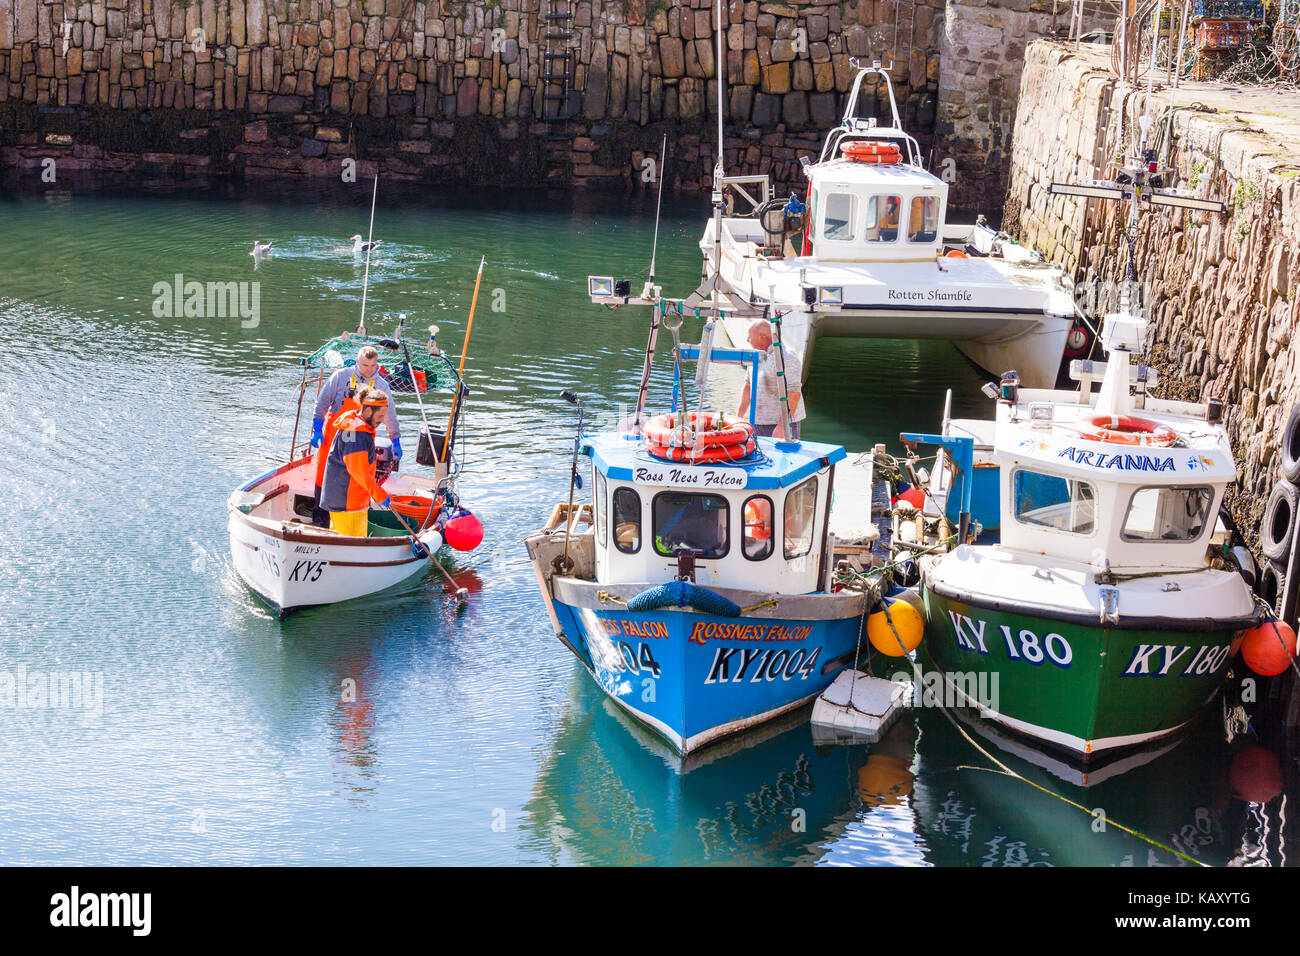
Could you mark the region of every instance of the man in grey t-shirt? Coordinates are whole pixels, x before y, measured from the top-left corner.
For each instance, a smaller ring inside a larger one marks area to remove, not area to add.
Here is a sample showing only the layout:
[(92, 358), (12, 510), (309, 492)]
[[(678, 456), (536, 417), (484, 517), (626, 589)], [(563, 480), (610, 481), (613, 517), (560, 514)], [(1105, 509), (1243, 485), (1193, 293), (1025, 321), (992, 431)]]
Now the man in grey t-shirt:
[[(751, 348), (764, 354), (759, 366), (758, 391), (755, 412), (755, 426), (757, 434), (781, 439), (787, 437), (782, 434), (781, 389), (778, 363), (769, 321), (758, 318), (752, 322), (748, 331), (748, 342)], [(791, 440), (798, 441), (800, 437), (801, 422), (807, 415), (801, 401), (802, 372), (800, 360), (787, 348), (783, 346), (781, 352), (783, 360), (791, 423)], [(738, 414), (744, 419), (748, 416), (751, 394), (748, 380), (744, 386)]]

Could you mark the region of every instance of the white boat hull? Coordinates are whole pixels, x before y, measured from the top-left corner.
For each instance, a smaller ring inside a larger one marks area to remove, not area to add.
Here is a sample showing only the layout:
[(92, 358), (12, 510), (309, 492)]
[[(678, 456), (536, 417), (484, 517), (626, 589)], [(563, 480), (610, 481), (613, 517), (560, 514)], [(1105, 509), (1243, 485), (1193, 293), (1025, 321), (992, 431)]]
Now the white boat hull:
[[(978, 257), (917, 261), (842, 261), (803, 257), (772, 259), (752, 254), (754, 243), (736, 241), (735, 231), (749, 227), (745, 220), (726, 220), (720, 278), (720, 296), (725, 308), (751, 311), (772, 299), (786, 314), (782, 324), (783, 341), (800, 357), (806, 382), (815, 341), (822, 336), (897, 339), (933, 339), (950, 341), (978, 366), (995, 376), (1014, 368), (1025, 387), (1054, 388), (1075, 313), (1072, 293), (1059, 268), (1029, 260), (1027, 253), (1019, 259)], [(803, 304), (803, 288), (839, 288), (841, 305), (824, 309)], [(724, 323), (735, 347), (745, 347), (749, 319), (732, 317)], [(717, 268), (714, 236), (707, 228), (700, 244), (709, 275)]]
[[(228, 524), (233, 564), (245, 584), (282, 617), (294, 610), (345, 601), (379, 592), (427, 569), (429, 557), (417, 556), (407, 536), (353, 538), (314, 526), (292, 511), (294, 495), (311, 494), (313, 482), (311, 459), (306, 457), (251, 482), (230, 498)], [(431, 526), (418, 534), (418, 540), (431, 554), (443, 544), (439, 531)], [(249, 514), (239, 509), (239, 494), (265, 497)]]

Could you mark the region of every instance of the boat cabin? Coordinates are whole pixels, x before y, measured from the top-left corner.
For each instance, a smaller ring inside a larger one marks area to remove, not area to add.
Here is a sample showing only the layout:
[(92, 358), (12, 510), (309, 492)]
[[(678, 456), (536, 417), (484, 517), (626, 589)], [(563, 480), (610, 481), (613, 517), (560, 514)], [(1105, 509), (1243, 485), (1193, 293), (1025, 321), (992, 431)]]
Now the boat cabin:
[(839, 158), (810, 168), (809, 236), (812, 256), (820, 260), (873, 261), (932, 260), (942, 252), (944, 215), (947, 198), (947, 184), (920, 168), (901, 163), (892, 165), (870, 165), (846, 158)]
[(666, 461), (648, 454), (643, 439), (631, 434), (604, 434), (584, 438), (580, 451), (591, 458), (594, 513), (595, 580), (608, 584), (674, 580), (690, 569), (698, 585), (799, 594), (825, 590), (824, 572), (829, 568), (827, 525), (835, 464), (846, 456), (842, 446), (808, 442), (782, 444), (767, 438), (758, 438), (759, 454), (737, 465), (696, 465)]
[(1142, 422), (1171, 429), (1178, 437), (1169, 445), (1138, 445), (1091, 439), (1093, 411), (1089, 406), (1038, 404), (1031, 415), (1025, 407), (999, 403), (995, 454), (1000, 464), (1001, 544), (1004, 548), (1067, 557), (1095, 566), (1107, 561), (1112, 568), (1202, 567), (1226, 487), (1235, 477), (1235, 465), (1222, 429), (1180, 415), (1162, 414), (1150, 407), (1140, 412)]

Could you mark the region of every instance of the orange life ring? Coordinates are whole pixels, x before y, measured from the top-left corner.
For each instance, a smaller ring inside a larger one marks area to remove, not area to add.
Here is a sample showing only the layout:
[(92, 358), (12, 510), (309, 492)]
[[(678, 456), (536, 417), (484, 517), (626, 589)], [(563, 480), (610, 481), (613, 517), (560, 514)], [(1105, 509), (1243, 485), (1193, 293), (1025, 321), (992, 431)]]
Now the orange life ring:
[(441, 509), (441, 502), (428, 497), (413, 495), (404, 495), (391, 497), (390, 507), (393, 511), (404, 518), (419, 522), (420, 531), (430, 526), (437, 517)]
[(747, 421), (736, 416), (724, 413), (702, 412), (688, 412), (683, 416), (671, 413), (653, 417), (644, 424), (643, 431), (648, 444), (663, 447), (685, 449), (703, 449), (722, 448), (744, 444), (753, 438), (753, 429)]
[(946, 253), (946, 257), (951, 258), (968, 258), (968, 254), (960, 250), (952, 250)]
[(898, 144), (886, 141), (868, 141), (856, 140), (843, 143), (841, 147), (842, 154), (847, 158), (855, 162), (886, 164), (896, 164), (901, 162), (901, 151)]
[(758, 513), (758, 509), (752, 504), (745, 506), (744, 517), (744, 530), (747, 537), (757, 541), (765, 541), (771, 538), (771, 528), (770, 519), (765, 519)]
[(654, 457), (670, 461), (697, 464), (733, 463), (742, 461), (754, 453), (757, 445), (752, 435), (744, 444), (715, 447), (703, 447), (697, 451), (689, 447), (677, 447), (661, 445), (647, 441), (646, 450)]
[(1089, 440), (1117, 444), (1164, 447), (1173, 443), (1178, 435), (1169, 427), (1148, 420), (1130, 416), (1119, 416), (1097, 415), (1087, 420), (1086, 427), (1081, 432), (1082, 437)]

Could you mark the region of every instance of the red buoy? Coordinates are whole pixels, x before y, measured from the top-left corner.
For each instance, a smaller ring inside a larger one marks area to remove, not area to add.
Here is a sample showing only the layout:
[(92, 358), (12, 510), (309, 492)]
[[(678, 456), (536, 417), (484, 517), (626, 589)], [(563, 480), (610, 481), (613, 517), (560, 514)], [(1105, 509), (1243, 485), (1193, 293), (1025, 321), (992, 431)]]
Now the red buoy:
[(1261, 676), (1276, 676), (1286, 671), (1295, 655), (1297, 647), (1297, 635), (1289, 625), (1281, 621), (1269, 621), (1246, 631), (1241, 644), (1242, 659), (1251, 670)]
[(1235, 798), (1254, 803), (1266, 803), (1281, 793), (1284, 785), (1281, 767), (1277, 757), (1270, 751), (1256, 744), (1240, 752), (1232, 760), (1229, 772), (1229, 782)]
[(898, 496), (898, 500), (906, 502), (918, 510), (923, 510), (925, 502), (925, 492), (917, 486), (913, 486)]
[(445, 543), (454, 549), (460, 551), (471, 551), (481, 543), (484, 535), (484, 529), (479, 519), (466, 509), (458, 507), (447, 514), (442, 524), (442, 532)]

